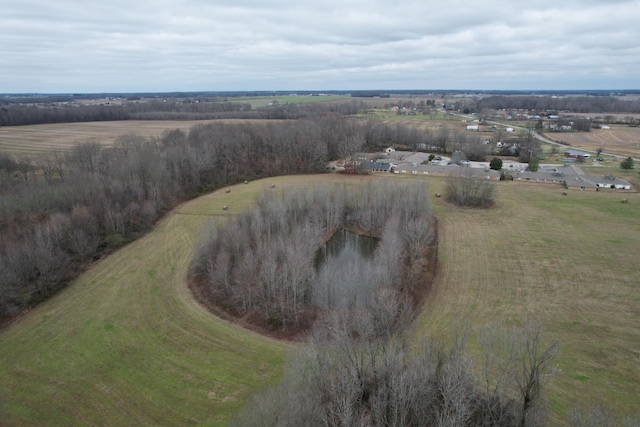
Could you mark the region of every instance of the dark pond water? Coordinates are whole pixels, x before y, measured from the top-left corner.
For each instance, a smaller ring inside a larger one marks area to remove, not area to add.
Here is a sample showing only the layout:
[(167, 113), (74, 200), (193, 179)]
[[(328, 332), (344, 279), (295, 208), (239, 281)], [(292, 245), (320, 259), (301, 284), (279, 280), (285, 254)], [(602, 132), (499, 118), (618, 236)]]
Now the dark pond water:
[(344, 230), (340, 230), (317, 252), (315, 260), (316, 275), (312, 289), (311, 302), (315, 306), (327, 308), (347, 307), (367, 304), (372, 292), (371, 286), (375, 280), (371, 280), (374, 269), (376, 247), (380, 239), (359, 235)]
[(315, 260), (315, 268), (317, 270), (330, 263), (332, 268), (340, 268), (348, 264), (360, 261), (364, 261), (373, 259), (379, 239), (372, 237), (359, 235), (343, 229), (339, 229), (325, 245), (318, 250)]

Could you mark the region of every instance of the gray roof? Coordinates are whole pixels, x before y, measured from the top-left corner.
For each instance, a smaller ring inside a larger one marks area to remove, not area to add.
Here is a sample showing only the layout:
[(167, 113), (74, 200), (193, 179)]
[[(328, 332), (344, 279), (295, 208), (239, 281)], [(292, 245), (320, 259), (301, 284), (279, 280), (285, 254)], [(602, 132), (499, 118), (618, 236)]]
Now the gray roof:
[(364, 169), (376, 171), (389, 171), (391, 167), (392, 166), (388, 163), (376, 162), (368, 161), (360, 164), (359, 167), (363, 168)]

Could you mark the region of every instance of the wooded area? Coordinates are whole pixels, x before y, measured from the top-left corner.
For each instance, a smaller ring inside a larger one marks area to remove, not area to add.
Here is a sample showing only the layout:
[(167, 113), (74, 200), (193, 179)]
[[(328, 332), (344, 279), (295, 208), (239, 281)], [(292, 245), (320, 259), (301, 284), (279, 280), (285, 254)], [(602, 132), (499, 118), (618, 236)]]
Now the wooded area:
[(230, 424), (234, 426), (278, 425), (283, 426), (464, 426), (546, 426), (548, 422), (543, 387), (554, 370), (553, 363), (558, 351), (558, 342), (545, 343), (540, 324), (526, 319), (519, 327), (510, 327), (498, 323), (477, 331), (482, 356), (476, 364), (467, 347), (471, 332), (469, 326), (462, 321), (453, 326), (449, 345), (425, 337), (420, 348), (412, 348), (410, 318), (405, 308), (393, 297), (383, 297), (373, 306), (333, 314), (315, 328), (307, 346), (300, 349), (290, 360), (282, 382), (251, 399)]
[(479, 112), (485, 109), (503, 109), (568, 112), (577, 113), (592, 113), (596, 114), (619, 113), (640, 113), (640, 100), (635, 99), (631, 100), (627, 100), (612, 96), (527, 96), (523, 95), (519, 96), (495, 96), (486, 96), (471, 104), (475, 107), (475, 111)]
[[(428, 286), (435, 270), (436, 232), (426, 184), (414, 181), (396, 183), (382, 182), (327, 188), (320, 187), (287, 189), (283, 191), (267, 190), (258, 198), (257, 207), (212, 230), (200, 243), (191, 269), (195, 279), (206, 289), (212, 302), (241, 318), (256, 312), (264, 323), (276, 328), (298, 327), (305, 310), (312, 308), (350, 310), (374, 305), (380, 294), (391, 295), (413, 307), (419, 304), (417, 287)], [(313, 258), (319, 249), (340, 227), (381, 238), (372, 260), (352, 262), (341, 267), (329, 262), (316, 271)]]
[(143, 101), (124, 101), (120, 104), (101, 103), (99, 105), (72, 103), (54, 103), (45, 99), (35, 99), (39, 102), (35, 104), (10, 103), (6, 100), (0, 100), (0, 126), (13, 126), (52, 123), (65, 123), (99, 121), (134, 120), (194, 120), (217, 119), (296, 119), (330, 113), (337, 113), (345, 115), (354, 115), (363, 109), (363, 103), (354, 101), (349, 103), (279, 104), (257, 109), (253, 109), (250, 103), (218, 100), (181, 100), (169, 98)]
[(0, 284), (0, 316), (11, 315), (44, 299), (60, 288), (85, 265), (149, 229), (161, 215), (181, 201), (229, 184), (269, 176), (324, 171), (327, 160), (351, 154), (361, 148), (365, 141), (362, 127), (340, 115), (330, 114), (297, 121), (234, 125), (219, 123), (194, 126), (188, 133), (178, 130), (167, 132), (163, 137), (150, 139), (132, 135), (121, 136), (113, 148), (104, 148), (95, 143), (82, 143), (66, 154), (52, 152), (36, 158), (0, 156), (0, 271), (4, 280)]

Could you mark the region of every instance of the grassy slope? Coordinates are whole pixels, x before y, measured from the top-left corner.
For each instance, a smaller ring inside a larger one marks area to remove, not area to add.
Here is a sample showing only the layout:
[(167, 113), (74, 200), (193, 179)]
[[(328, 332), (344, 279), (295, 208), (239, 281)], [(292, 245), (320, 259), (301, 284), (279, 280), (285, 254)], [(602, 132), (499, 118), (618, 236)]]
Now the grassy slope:
[[(9, 425), (34, 424), (156, 424), (169, 425), (222, 423), (250, 393), (278, 379), (287, 347), (223, 323), (194, 303), (184, 283), (185, 270), (196, 238), (208, 219), (235, 213), (274, 182), (279, 187), (321, 180), (332, 182), (343, 179), (336, 176), (315, 177), (282, 177), (233, 187), (231, 194), (220, 191), (186, 204), (159, 224), (153, 233), (97, 264), (73, 285), (0, 334), (0, 395)], [(634, 410), (640, 390), (640, 375), (637, 370), (640, 354), (640, 273), (637, 268), (640, 230), (640, 196), (629, 193), (629, 204), (621, 204), (619, 193), (572, 192), (562, 197), (560, 187), (510, 182), (499, 185), (497, 208), (490, 210), (457, 210), (434, 200), (441, 226), (440, 269), (434, 290), (419, 319), (418, 334), (445, 335), (451, 320), (466, 314), (473, 324), (484, 324), (496, 319), (514, 321), (527, 314), (541, 317), (550, 336), (562, 340), (561, 371), (548, 390), (556, 420), (573, 401), (604, 401), (621, 410)], [(443, 180), (429, 178), (432, 193), (442, 190)]]
[[(498, 189), (498, 206), (491, 210), (458, 210), (440, 203), (436, 204), (441, 226), (440, 269), (435, 288), (420, 319), (420, 332), (441, 335), (447, 332), (452, 319), (467, 316), (472, 325), (482, 325), (498, 320), (513, 322), (525, 316), (534, 316), (543, 320), (547, 338), (560, 339), (562, 351), (558, 361), (560, 372), (552, 381), (548, 393), (556, 422), (574, 402), (590, 403), (598, 401), (622, 411), (637, 410), (637, 397), (640, 391), (640, 284), (637, 256), (640, 249), (640, 197), (636, 194), (569, 192), (569, 196), (562, 196), (560, 187), (519, 183), (502, 183)], [(620, 204), (621, 197), (628, 197), (630, 204)]]
[(151, 425), (215, 424), (227, 418), (249, 394), (279, 378), (286, 346), (260, 337), (218, 320), (194, 302), (184, 282), (185, 274), (195, 240), (209, 219), (217, 220), (223, 204), (232, 205), (233, 211), (250, 202), (260, 183), (236, 187), (232, 194), (215, 193), (183, 205), (161, 223), (154, 232), (98, 263), (66, 290), (33, 311), (0, 335), (0, 395), (9, 425), (130, 425), (134, 424)]

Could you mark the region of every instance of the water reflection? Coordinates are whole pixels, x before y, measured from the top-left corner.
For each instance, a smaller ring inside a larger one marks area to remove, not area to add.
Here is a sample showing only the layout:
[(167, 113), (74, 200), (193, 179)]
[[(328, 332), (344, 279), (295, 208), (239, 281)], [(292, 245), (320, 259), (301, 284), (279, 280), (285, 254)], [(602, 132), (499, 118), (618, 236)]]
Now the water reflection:
[(379, 239), (360, 235), (342, 229), (337, 231), (331, 239), (322, 247), (318, 251), (315, 258), (316, 278), (312, 292), (312, 304), (321, 307), (331, 308), (366, 303), (371, 292), (371, 278), (376, 249)]
[(343, 229), (339, 229), (325, 245), (318, 250), (315, 260), (315, 267), (317, 271), (324, 265), (330, 262), (333, 267), (340, 267), (351, 262), (356, 262), (360, 260), (368, 260), (373, 259), (376, 247), (379, 239), (372, 237), (359, 235)]

